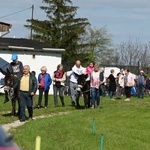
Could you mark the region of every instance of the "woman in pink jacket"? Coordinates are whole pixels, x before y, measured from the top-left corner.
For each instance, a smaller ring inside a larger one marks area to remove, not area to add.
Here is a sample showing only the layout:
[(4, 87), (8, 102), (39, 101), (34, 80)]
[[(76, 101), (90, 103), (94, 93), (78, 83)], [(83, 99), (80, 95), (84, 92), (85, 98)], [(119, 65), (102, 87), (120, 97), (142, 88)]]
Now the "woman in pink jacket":
[(85, 73), (86, 74), (89, 76), (94, 69), (94, 66), (95, 64), (92, 60), (86, 68)]

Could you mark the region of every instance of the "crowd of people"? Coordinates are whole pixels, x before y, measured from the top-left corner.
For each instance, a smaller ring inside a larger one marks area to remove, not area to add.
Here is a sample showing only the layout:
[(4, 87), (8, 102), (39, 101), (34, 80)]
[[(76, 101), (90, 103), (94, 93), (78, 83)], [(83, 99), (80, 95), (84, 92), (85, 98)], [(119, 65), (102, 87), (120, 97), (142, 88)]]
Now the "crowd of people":
[[(80, 60), (77, 60), (72, 68), (71, 73), (69, 77), (69, 85), (71, 102), (72, 106), (79, 106), (79, 99), (82, 94), (83, 85), (81, 84), (82, 80), (81, 76), (86, 74), (86, 82), (89, 82), (90, 90), (88, 107), (93, 108), (100, 107), (100, 95), (105, 96), (105, 94), (103, 95), (107, 89), (110, 100), (115, 100), (113, 98), (120, 99), (122, 94), (124, 93), (126, 97), (125, 101), (130, 101), (131, 95), (131, 88), (136, 86), (137, 94), (137, 98), (144, 98), (144, 91), (145, 87), (150, 90), (150, 79), (148, 79), (145, 73), (141, 70), (139, 75), (135, 79), (135, 76), (127, 69), (121, 69), (117, 76), (114, 76), (114, 70), (112, 69), (110, 70), (110, 74), (108, 77), (104, 77), (104, 71), (100, 68), (98, 64), (95, 64), (92, 60), (86, 68), (82, 67)], [(58, 92), (62, 107), (65, 106), (64, 94), (66, 79), (66, 74), (64, 71), (63, 65), (59, 64), (56, 69), (51, 76), (47, 71), (46, 65), (41, 67), (41, 73), (38, 74), (38, 78), (36, 80), (36, 75), (35, 71), (30, 71), (30, 65), (23, 65), (21, 61), (18, 61), (18, 57), (15, 53), (12, 56), (12, 61), (10, 64), (10, 69), (13, 74), (15, 78), (15, 83), (11, 90), (13, 90), (16, 95), (15, 99), (17, 99), (19, 104), (19, 108), (18, 112), (20, 121), (26, 121), (25, 107), (27, 107), (30, 119), (34, 118), (33, 117), (33, 108), (35, 96), (37, 88), (39, 92), (37, 108), (48, 108), (48, 95), (51, 83), (53, 86), (53, 90), (54, 104), (57, 108), (58, 104), (58, 98), (57, 94)], [(44, 106), (42, 106), (42, 99), (44, 93)], [(12, 114), (15, 115), (15, 110), (14, 108)]]

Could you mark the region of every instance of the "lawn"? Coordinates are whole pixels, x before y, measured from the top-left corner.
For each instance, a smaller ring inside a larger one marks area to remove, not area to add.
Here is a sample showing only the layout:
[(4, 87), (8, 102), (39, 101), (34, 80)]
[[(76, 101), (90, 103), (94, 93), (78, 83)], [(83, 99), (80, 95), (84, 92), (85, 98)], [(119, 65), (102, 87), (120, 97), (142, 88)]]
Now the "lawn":
[[(72, 110), (76, 110), (75, 109), (74, 107), (70, 107), (71, 101), (70, 103), (70, 98), (68, 97), (64, 98), (66, 99), (66, 105), (68, 106), (64, 107), (61, 107), (61, 104), (60, 107), (54, 107), (54, 105), (53, 96), (51, 95), (49, 95), (49, 108), (47, 109), (34, 109), (34, 116), (39, 116), (45, 114), (43, 115), (48, 115), (52, 113), (61, 112)], [(11, 102), (8, 102), (4, 104), (3, 105), (4, 95), (0, 95), (0, 124), (4, 124), (12, 122), (19, 119), (17, 118), (19, 117), (11, 117), (11, 112), (10, 114), (11, 108)], [(37, 101), (38, 97), (37, 95), (36, 98), (35, 105), (37, 105)], [(43, 103), (44, 105), (44, 101), (42, 101)], [(60, 100), (59, 103), (60, 105)]]
[[(35, 150), (35, 139), (37, 135), (41, 136), (41, 150), (60, 150), (98, 150), (100, 146), (100, 135), (104, 133), (104, 150), (150, 150), (150, 139), (149, 141), (150, 133), (150, 98), (146, 97), (143, 99), (138, 99), (135, 97), (132, 98), (132, 101), (128, 102), (124, 102), (122, 98), (122, 100), (110, 101), (107, 96), (101, 98), (101, 104), (102, 108), (92, 109), (76, 109), (70, 105), (70, 98), (65, 96), (66, 103), (66, 107), (60, 107), (54, 108), (52, 98), (50, 95), (50, 107), (47, 109), (37, 109), (33, 112), (35, 116), (43, 114), (47, 115), (52, 113), (68, 111), (69, 113), (65, 115), (60, 115), (42, 119), (27, 122), (26, 124), (16, 129), (11, 129), (11, 133), (15, 134), (15, 140), (23, 149), (28, 150)], [(96, 123), (95, 130), (95, 134), (92, 134), (92, 120), (95, 119)], [(8, 122), (13, 118), (4, 116), (0, 116), (0, 117), (5, 124), (4, 117)], [(6, 106), (1, 109), (4, 111), (8, 109), (7, 103)]]

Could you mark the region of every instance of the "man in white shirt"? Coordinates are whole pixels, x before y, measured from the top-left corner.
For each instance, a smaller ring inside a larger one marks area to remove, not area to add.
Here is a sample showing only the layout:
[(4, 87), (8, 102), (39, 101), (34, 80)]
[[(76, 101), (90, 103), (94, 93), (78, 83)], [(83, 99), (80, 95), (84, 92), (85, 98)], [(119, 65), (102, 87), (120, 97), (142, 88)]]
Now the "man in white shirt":
[(72, 69), (72, 72), (70, 76), (70, 85), (71, 99), (72, 105), (75, 106), (75, 105), (79, 106), (79, 101), (80, 93), (81, 92), (77, 91), (78, 85), (78, 76), (83, 74), (85, 70), (86, 69), (81, 66), (81, 61), (79, 60), (78, 59)]

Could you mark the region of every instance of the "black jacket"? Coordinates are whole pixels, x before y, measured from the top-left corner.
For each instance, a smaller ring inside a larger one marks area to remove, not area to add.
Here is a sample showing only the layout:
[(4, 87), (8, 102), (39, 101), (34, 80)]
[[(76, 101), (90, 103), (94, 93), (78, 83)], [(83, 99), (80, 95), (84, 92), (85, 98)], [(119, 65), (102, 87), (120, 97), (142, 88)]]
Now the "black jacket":
[[(29, 93), (32, 93), (30, 92), (36, 93), (37, 89), (38, 85), (37, 87), (37, 80), (35, 76), (31, 74), (30, 73), (29, 80)], [(17, 88), (19, 85), (19, 90), (20, 88), (20, 82), (23, 75), (19, 76), (18, 76), (17, 80), (13, 87), (13, 88)]]

